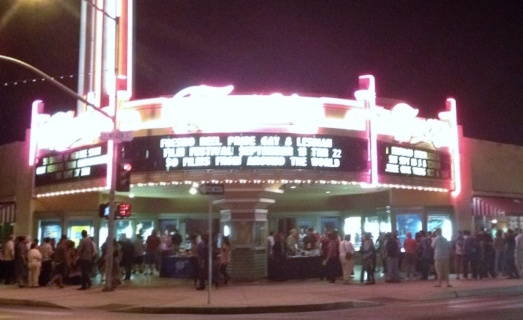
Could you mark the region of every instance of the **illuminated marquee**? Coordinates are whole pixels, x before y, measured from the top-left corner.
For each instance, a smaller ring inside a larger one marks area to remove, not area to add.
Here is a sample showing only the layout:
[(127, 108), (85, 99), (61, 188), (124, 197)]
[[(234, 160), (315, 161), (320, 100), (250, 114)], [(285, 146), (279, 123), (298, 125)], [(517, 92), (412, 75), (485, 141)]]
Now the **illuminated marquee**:
[[(141, 132), (150, 130), (162, 136), (136, 137), (134, 141), (122, 144), (126, 147), (125, 157), (133, 161), (133, 171), (158, 171), (243, 168), (267, 168), (363, 171), (371, 174), (371, 184), (380, 183), (379, 175), (387, 175), (389, 180), (396, 176), (449, 180), (456, 179), (454, 189), (459, 194), (459, 153), (455, 101), (447, 99), (447, 110), (439, 113), (438, 118), (430, 119), (418, 117), (418, 110), (402, 102), (387, 108), (375, 104), (375, 91), (360, 90), (355, 93), (356, 100), (279, 94), (259, 95), (234, 95), (234, 86), (212, 87), (202, 85), (185, 88), (173, 96), (123, 102), (118, 110), (119, 130)], [(75, 115), (71, 112), (49, 115), (43, 113), (43, 104), (35, 103), (33, 107), (30, 150), (30, 164), (53, 151), (68, 150), (100, 143), (100, 133), (110, 131), (113, 125), (109, 119), (92, 110)], [(55, 173), (56, 178), (49, 178), (54, 167), (40, 164), (37, 169), (38, 183), (52, 180), (57, 182), (81, 176), (91, 170)], [(411, 157), (387, 153), (386, 147), (375, 148), (378, 141), (389, 141), (417, 151)], [(438, 154), (443, 160), (437, 162), (429, 157)], [(426, 155), (415, 145), (427, 148)], [(368, 142), (353, 136), (368, 138)], [(440, 167), (430, 167), (438, 162)]]
[(133, 170), (138, 172), (151, 171), (171, 171), (175, 170), (247, 168), (307, 169), (350, 171), (363, 171), (367, 170), (366, 145), (366, 140), (357, 138), (334, 136), (306, 136), (285, 134), (242, 133), (244, 134), (188, 135), (164, 136), (136, 138), (130, 142), (124, 143), (126, 158), (133, 162)]
[(378, 169), (380, 174), (434, 179), (441, 180), (448, 180), (452, 179), (452, 161), (449, 153), (441, 152), (385, 143), (380, 142), (378, 145), (379, 164)]
[[(447, 112), (441, 112), (438, 119), (427, 119), (417, 117), (418, 110), (403, 103), (398, 104), (389, 110), (382, 107), (376, 107), (375, 114), (369, 114), (369, 110), (365, 110), (361, 101), (323, 97), (304, 97), (296, 95), (285, 96), (280, 94), (262, 95), (232, 95), (233, 86), (218, 88), (204, 86), (194, 86), (182, 90), (172, 98), (162, 98), (124, 102), (119, 112), (119, 129), (125, 131), (131, 131), (167, 128), (178, 134), (232, 132), (287, 132), (297, 134), (319, 134), (325, 128), (341, 130), (365, 132), (369, 118), (375, 119), (377, 134), (394, 137), (396, 141), (414, 144), (425, 142), (433, 144), (437, 148), (452, 146), (454, 138), (451, 125), (447, 118)], [(90, 110), (75, 116), (73, 112), (60, 112), (53, 115), (45, 114), (35, 109), (32, 116), (32, 144), (35, 149), (32, 154), (39, 154), (43, 151), (55, 150), (61, 151), (98, 142), (101, 132), (112, 131), (112, 122), (100, 113)], [(146, 115), (140, 111), (153, 109), (159, 110)], [(151, 118), (152, 113), (157, 118)]]
[(73, 150), (66, 152), (53, 152), (37, 160), (35, 171), (35, 186), (43, 186), (57, 183), (70, 182), (82, 180), (86, 180), (96, 178), (105, 178), (106, 176), (108, 157), (106, 144), (102, 144)]

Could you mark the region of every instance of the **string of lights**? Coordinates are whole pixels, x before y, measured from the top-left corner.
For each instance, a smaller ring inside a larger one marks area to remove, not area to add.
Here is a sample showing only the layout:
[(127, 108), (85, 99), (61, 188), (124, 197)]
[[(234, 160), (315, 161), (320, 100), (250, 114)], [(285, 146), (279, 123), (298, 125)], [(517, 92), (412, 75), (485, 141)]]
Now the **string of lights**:
[[(31, 79), (27, 79), (15, 81), (3, 82), (2, 85), (4, 87), (15, 86), (33, 84), (48, 81), (44, 78), (35, 78)], [(71, 74), (69, 75), (64, 75), (56, 76), (52, 77), (53, 79), (58, 80), (72, 79), (78, 76), (78, 74)]]
[[(26, 79), (13, 81), (7, 81), (0, 84), (0, 86), (5, 87), (24, 85), (33, 84), (39, 83), (47, 81), (45, 78), (34, 78), (30, 79)], [(77, 78), (80, 74), (76, 73), (74, 74), (63, 75), (55, 76), (50, 77), (55, 80), (62, 81)]]

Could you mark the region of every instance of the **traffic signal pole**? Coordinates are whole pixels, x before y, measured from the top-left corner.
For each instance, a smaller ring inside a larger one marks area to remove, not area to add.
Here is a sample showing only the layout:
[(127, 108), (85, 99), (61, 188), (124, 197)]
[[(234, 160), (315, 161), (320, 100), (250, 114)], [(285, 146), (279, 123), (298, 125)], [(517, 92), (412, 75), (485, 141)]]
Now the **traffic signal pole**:
[[(108, 236), (106, 245), (105, 268), (105, 277), (106, 281), (103, 291), (111, 291), (115, 288), (112, 285), (112, 275), (113, 255), (114, 245), (113, 247), (114, 231), (114, 222), (116, 206), (115, 200), (116, 180), (117, 176), (116, 171), (118, 163), (120, 143), (118, 139), (112, 139), (112, 174), (109, 195), (109, 202), (108, 231)], [(117, 132), (118, 128), (117, 117), (118, 101), (116, 92), (115, 91), (114, 104), (114, 115), (110, 115), (95, 105), (53, 78), (44, 72), (33, 66), (25, 62), (9, 56), (0, 55), (0, 61), (5, 61), (13, 63), (28, 69), (43, 77), (51, 83), (70, 95), (92, 107), (96, 111), (112, 120), (113, 124), (113, 132)], [(116, 76), (118, 74), (116, 69), (115, 76), (115, 82), (117, 81)], [(118, 19), (114, 20), (118, 25)]]
[[(114, 291), (113, 280), (113, 266), (114, 256), (113, 257), (114, 250), (114, 238), (115, 240), (114, 224), (116, 208), (115, 193), (116, 187), (117, 171), (119, 148), (120, 143), (116, 140), (112, 140), (113, 147), (112, 164), (112, 174), (109, 195), (109, 213), (107, 221), (108, 234), (105, 247), (106, 249), (105, 257), (101, 257), (105, 260), (105, 284), (102, 291)], [(114, 122), (113, 129), (117, 131), (116, 118), (116, 105), (115, 107)]]

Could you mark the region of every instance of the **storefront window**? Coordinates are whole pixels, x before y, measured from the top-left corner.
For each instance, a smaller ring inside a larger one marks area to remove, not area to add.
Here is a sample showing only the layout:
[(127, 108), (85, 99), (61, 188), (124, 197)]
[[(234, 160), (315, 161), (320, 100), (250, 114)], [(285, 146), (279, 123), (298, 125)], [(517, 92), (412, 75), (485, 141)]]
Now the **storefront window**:
[(344, 235), (349, 234), (351, 235), (351, 241), (353, 244), (355, 248), (359, 248), (361, 245), (361, 236), (362, 232), (361, 227), (361, 217), (349, 217), (344, 220)]
[(369, 232), (370, 233), (375, 237), (377, 237), (378, 236), (380, 232), (378, 216), (373, 216), (371, 217), (366, 217), (365, 219), (365, 223), (364, 228), (365, 232)]
[(89, 235), (92, 236), (94, 231), (93, 226), (93, 221), (91, 220), (77, 220), (69, 222), (68, 235), (67, 235), (69, 239), (73, 241), (75, 243), (75, 247), (78, 246), (79, 242), (82, 238), (81, 234), (82, 230), (86, 230)]
[(38, 232), (40, 241), (48, 237), (52, 239), (54, 239), (58, 242), (60, 240), (62, 232), (61, 224), (60, 220), (47, 220), (45, 221), (40, 221), (39, 231)]
[(427, 217), (427, 225), (428, 231), (433, 231), (437, 228), (441, 228), (442, 232), (442, 235), (449, 240), (452, 239), (453, 230), (452, 225), (449, 214), (428, 214)]
[[(119, 221), (115, 221), (115, 230), (116, 228), (115, 239), (119, 240), (122, 234), (125, 234), (127, 238), (132, 239), (133, 234), (131, 221), (129, 220), (117, 220)], [(108, 234), (107, 222), (103, 222), (102, 226), (101, 226), (99, 235), (100, 239), (100, 247), (106, 241)]]
[(396, 214), (396, 229), (398, 233), (398, 237), (400, 241), (402, 246), (403, 246), (407, 234), (409, 231), (414, 239), (415, 234), (423, 229), (422, 222), (422, 214)]
[(153, 221), (141, 221), (136, 224), (136, 231), (135, 229), (136, 234), (141, 234), (144, 239), (147, 239), (148, 236), (151, 235), (153, 228), (154, 230), (154, 225)]
[(312, 228), (314, 229), (313, 219), (310, 219), (298, 218), (296, 222), (299, 229), (300, 234), (305, 234), (307, 230), (307, 229)]
[(391, 224), (389, 215), (380, 215), (378, 216), (371, 216), (365, 218), (364, 229), (365, 232), (370, 232), (376, 240), (381, 233), (391, 232)]
[(331, 230), (329, 231), (339, 230), (339, 219), (336, 217), (322, 217), (321, 220), (321, 228), (322, 232), (325, 230)]
[(177, 231), (178, 229), (178, 220), (176, 219), (163, 219), (165, 220), (160, 220), (159, 225), (160, 223), (160, 230), (162, 234), (166, 231), (167, 231), (172, 235), (176, 229)]

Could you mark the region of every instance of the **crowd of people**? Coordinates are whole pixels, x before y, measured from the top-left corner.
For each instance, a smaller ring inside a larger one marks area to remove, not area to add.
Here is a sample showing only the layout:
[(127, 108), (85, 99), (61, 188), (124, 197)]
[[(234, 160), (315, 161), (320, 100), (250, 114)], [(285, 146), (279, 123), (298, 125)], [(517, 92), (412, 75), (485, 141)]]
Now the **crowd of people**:
[[(386, 283), (395, 283), (405, 280), (427, 280), (432, 277), (437, 280), (437, 287), (444, 285), (450, 287), (449, 276), (452, 266), (457, 279), (481, 279), (489, 277), (505, 277), (514, 279), (523, 277), (523, 233), (521, 229), (496, 230), (495, 236), (483, 230), (472, 233), (467, 230), (457, 232), (457, 236), (451, 240), (446, 239), (438, 227), (430, 233), (422, 230), (413, 236), (409, 231), (405, 235), (405, 239), (402, 244), (396, 232), (380, 234), (375, 241), (371, 233), (363, 233), (360, 248), (355, 248), (349, 234), (342, 237), (336, 230), (326, 230), (320, 235), (310, 228), (301, 235), (293, 228), (286, 237), (281, 233), (271, 233), (267, 240), (270, 265), (271, 279), (284, 281), (286, 277), (283, 265), (288, 257), (316, 250), (323, 261), (319, 277), (333, 283), (340, 280), (345, 284), (354, 283), (354, 266), (356, 262), (361, 263), (360, 282), (371, 285), (376, 283), (375, 276), (384, 276)], [(33, 287), (55, 285), (62, 289), (65, 285), (79, 285), (79, 290), (88, 290), (92, 285), (91, 278), (99, 272), (103, 282), (106, 272), (107, 242), (99, 248), (84, 229), (78, 244), (63, 235), (58, 242), (50, 238), (45, 238), (40, 242), (24, 236), (11, 235), (0, 249), (0, 280), (7, 284), (15, 284), (21, 287)], [(189, 245), (182, 247), (182, 237), (177, 231), (160, 233), (154, 230), (144, 239), (140, 233), (130, 240), (125, 234), (121, 234), (118, 240), (114, 239), (112, 256), (113, 263), (109, 271), (112, 279), (111, 286), (115, 287), (131, 279), (131, 274), (136, 273), (147, 275), (159, 274), (161, 258), (174, 254), (181, 250), (193, 257), (192, 264), (194, 286), (199, 290), (205, 290), (209, 263), (209, 245), (213, 245), (211, 251), (214, 284), (217, 288), (220, 278), (226, 285), (230, 279), (227, 269), (230, 263), (231, 247), (228, 237), (222, 237), (218, 247), (216, 236), (211, 241), (207, 235), (193, 235), (188, 237)]]
[(523, 277), (523, 235), (521, 229), (503, 231), (497, 230), (494, 237), (487, 230), (480, 230), (473, 234), (469, 230), (459, 231), (454, 239), (448, 239), (443, 236), (440, 227), (430, 232), (422, 230), (413, 235), (410, 231), (405, 234), (405, 241), (401, 242), (396, 232), (381, 233), (376, 240), (370, 233), (363, 233), (360, 248), (355, 248), (349, 235), (342, 236), (335, 230), (327, 230), (321, 235), (310, 229), (300, 237), (296, 229), (291, 229), (286, 237), (281, 233), (271, 233), (268, 239), (268, 248), (271, 279), (285, 281), (285, 271), (283, 267), (286, 259), (296, 255), (299, 250), (311, 250), (318, 249), (322, 259), (322, 267), (320, 278), (333, 283), (340, 280), (347, 285), (354, 282), (354, 264), (357, 262), (361, 264), (360, 282), (371, 285), (376, 283), (376, 275), (383, 276), (386, 283), (396, 283), (405, 280), (428, 280), (432, 278), (436, 280), (436, 288), (445, 285), (450, 288), (449, 274), (452, 270), (456, 275), (456, 279), (481, 279), (489, 277), (497, 277), (518, 278)]
[[(0, 251), (0, 280), (7, 284), (15, 284), (21, 287), (28, 287), (33, 288), (41, 286), (56, 285), (61, 288), (69, 284), (82, 284), (82, 270), (87, 266), (83, 263), (85, 248), (85, 244), (90, 244), (89, 251), (91, 262), (95, 255), (94, 253), (96, 249), (92, 244), (85, 242), (80, 246), (75, 246), (75, 243), (63, 235), (56, 244), (55, 239), (47, 238), (40, 242), (36, 239), (32, 240), (26, 236), (20, 236), (10, 235)], [(88, 283), (84, 283), (86, 287)]]
[[(93, 238), (88, 235), (87, 230), (82, 230), (78, 246), (64, 234), (58, 241), (49, 237), (40, 241), (24, 236), (10, 235), (6, 241), (0, 245), (0, 280), (8, 285), (13, 284), (23, 288), (27, 287), (56, 286), (63, 289), (66, 285), (78, 285), (80, 290), (86, 290), (92, 287), (92, 278), (99, 273), (102, 283), (108, 271), (111, 276), (111, 288), (115, 288), (124, 281), (130, 281), (132, 274), (159, 275), (162, 257), (173, 255), (182, 251), (193, 258), (194, 284), (200, 291), (205, 287), (208, 258), (208, 235), (194, 235), (189, 237), (189, 244), (187, 248), (183, 247), (183, 240), (181, 235), (177, 230), (161, 233), (154, 230), (144, 239), (141, 233), (130, 239), (123, 233), (117, 239), (113, 239), (112, 266), (106, 271), (107, 250), (108, 246), (106, 241), (98, 248)], [(223, 237), (220, 248), (213, 249), (213, 263), (215, 263), (215, 285), (221, 278), (226, 285), (230, 279), (227, 269), (230, 259), (231, 245), (227, 237)]]

